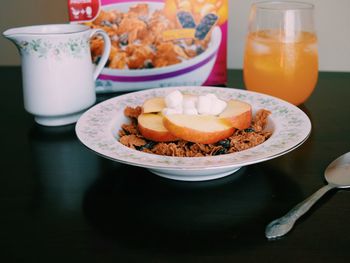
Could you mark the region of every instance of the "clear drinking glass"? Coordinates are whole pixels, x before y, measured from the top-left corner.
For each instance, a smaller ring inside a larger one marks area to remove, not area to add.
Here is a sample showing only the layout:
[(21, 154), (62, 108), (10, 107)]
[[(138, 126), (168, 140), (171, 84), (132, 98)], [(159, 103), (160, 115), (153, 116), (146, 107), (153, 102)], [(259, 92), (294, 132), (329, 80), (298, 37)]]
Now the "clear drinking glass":
[(251, 7), (249, 19), (249, 28), (246, 40), (243, 71), (244, 71), (244, 82), (247, 89), (275, 96), (297, 105), (302, 104), (310, 96), (314, 89), (317, 82), (318, 74), (318, 62), (317, 39), (314, 24), (314, 7), (312, 4), (299, 2), (285, 2), (267, 1), (253, 4)]

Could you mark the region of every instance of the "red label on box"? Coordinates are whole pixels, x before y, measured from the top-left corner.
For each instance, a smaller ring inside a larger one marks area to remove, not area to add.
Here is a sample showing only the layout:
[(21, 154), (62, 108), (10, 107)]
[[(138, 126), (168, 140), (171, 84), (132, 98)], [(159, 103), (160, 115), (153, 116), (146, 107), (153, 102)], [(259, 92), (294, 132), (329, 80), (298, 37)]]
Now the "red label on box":
[(83, 21), (89, 21), (94, 19), (97, 15), (99, 11), (100, 5), (100, 0), (70, 0), (68, 1), (69, 13), (69, 18), (71, 22), (76, 21), (82, 22)]

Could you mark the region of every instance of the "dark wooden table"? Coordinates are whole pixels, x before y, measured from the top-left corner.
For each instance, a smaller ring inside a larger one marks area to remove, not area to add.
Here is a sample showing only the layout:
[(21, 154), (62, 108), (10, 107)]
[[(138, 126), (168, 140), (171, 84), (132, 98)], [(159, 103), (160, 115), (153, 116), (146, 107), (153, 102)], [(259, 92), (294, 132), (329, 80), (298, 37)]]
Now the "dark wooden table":
[[(269, 241), (264, 236), (265, 225), (280, 216), (324, 185), (323, 171), (334, 158), (350, 150), (350, 73), (321, 73), (318, 85), (311, 98), (301, 107), (311, 119), (313, 127), (311, 137), (299, 148), (279, 158), (241, 169), (238, 179), (232, 176), (213, 181), (197, 183), (178, 182), (157, 177), (146, 170), (116, 163), (98, 156), (84, 147), (76, 138), (73, 125), (53, 128), (42, 127), (34, 123), (33, 117), (23, 109), (20, 67), (0, 67), (1, 92), (0, 101), (1, 114), (0, 127), (1, 148), (0, 203), (0, 262), (227, 262), (349, 262), (348, 251), (350, 244), (350, 192), (343, 190), (331, 192), (317, 203), (297, 224), (296, 228), (281, 240)], [(241, 71), (229, 70), (229, 87), (243, 88)], [(109, 96), (99, 96), (100, 101)]]

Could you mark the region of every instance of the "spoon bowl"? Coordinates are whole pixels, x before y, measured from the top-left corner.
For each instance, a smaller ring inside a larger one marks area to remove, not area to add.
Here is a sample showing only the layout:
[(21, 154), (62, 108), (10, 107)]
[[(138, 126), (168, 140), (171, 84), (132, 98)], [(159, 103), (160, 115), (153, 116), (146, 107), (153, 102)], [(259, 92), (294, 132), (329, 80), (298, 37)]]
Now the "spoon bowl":
[(325, 178), (328, 183), (333, 185), (337, 187), (338, 188), (349, 188), (350, 186), (350, 152), (347, 153), (339, 157), (329, 164), (325, 171)]
[(350, 188), (350, 152), (349, 152), (339, 157), (330, 163), (326, 169), (324, 175), (326, 180), (328, 184), (324, 186), (308, 198), (297, 205), (293, 208), (284, 216), (273, 221), (267, 225), (265, 232), (266, 237), (271, 240), (272, 239), (276, 239), (288, 233), (293, 227), (296, 221), (303, 215), (326, 193), (330, 190), (336, 188)]

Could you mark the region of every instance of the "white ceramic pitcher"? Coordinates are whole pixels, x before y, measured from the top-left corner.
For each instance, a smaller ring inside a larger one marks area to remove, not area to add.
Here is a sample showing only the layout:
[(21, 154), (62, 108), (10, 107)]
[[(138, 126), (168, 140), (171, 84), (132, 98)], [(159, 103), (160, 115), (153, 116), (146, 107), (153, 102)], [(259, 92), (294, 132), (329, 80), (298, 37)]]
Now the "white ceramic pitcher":
[[(53, 126), (69, 124), (76, 122), (84, 110), (90, 107), (96, 101), (95, 86), (95, 81), (108, 59), (111, 46), (110, 40), (107, 34), (101, 29), (91, 29), (87, 26), (76, 24), (55, 24), (51, 25), (42, 25), (13, 28), (6, 31), (2, 34), (16, 44), (19, 50), (21, 55), (23, 86), (24, 108), (30, 113), (34, 115), (37, 123), (47, 126)], [(104, 43), (104, 51), (97, 66), (93, 65), (91, 58), (89, 42), (90, 38), (96, 35), (102, 36)]]

